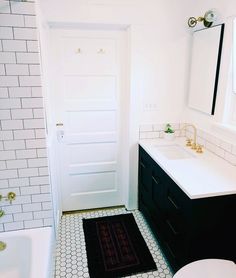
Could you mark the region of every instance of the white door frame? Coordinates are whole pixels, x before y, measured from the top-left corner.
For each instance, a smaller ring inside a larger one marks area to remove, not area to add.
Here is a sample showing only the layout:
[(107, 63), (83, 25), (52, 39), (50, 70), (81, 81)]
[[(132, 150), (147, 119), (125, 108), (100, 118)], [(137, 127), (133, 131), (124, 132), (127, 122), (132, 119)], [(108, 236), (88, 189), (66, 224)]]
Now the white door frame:
[[(124, 56), (126, 52), (126, 32), (122, 30), (117, 31), (105, 30), (87, 30), (81, 29), (51, 29), (51, 40), (52, 50), (50, 55), (54, 73), (51, 80), (58, 80), (52, 83), (53, 87), (53, 104), (54, 124), (63, 123), (65, 127), (58, 127), (58, 132), (65, 131), (64, 140), (54, 142), (54, 148), (58, 147), (58, 156), (61, 166), (58, 176), (60, 176), (62, 197), (63, 211), (83, 209), (116, 205), (124, 205), (124, 182), (123, 171), (124, 166), (123, 159), (123, 149), (126, 145), (122, 141), (127, 143), (128, 133), (125, 129), (126, 121), (124, 105), (126, 96), (123, 84), (125, 77), (123, 67), (126, 60)], [(108, 95), (98, 99), (98, 95), (88, 95), (81, 98), (81, 90), (73, 84), (86, 76), (93, 84), (95, 93), (100, 84), (94, 85), (96, 81), (95, 76), (105, 78), (113, 82)], [(102, 45), (107, 50), (102, 57), (97, 52)], [(104, 122), (97, 121), (94, 116), (102, 117)], [(90, 119), (87, 126), (82, 124), (86, 119)], [(82, 53), (76, 53), (78, 47), (82, 47)], [(72, 128), (69, 118), (75, 120)], [(97, 154), (90, 150), (94, 148), (98, 150)], [(89, 191), (88, 182), (92, 187)], [(104, 118), (104, 114), (111, 115)], [(97, 175), (97, 182), (93, 179)], [(91, 185), (91, 180), (96, 183)], [(83, 118), (82, 122), (78, 115)], [(81, 151), (84, 155), (81, 158)], [(68, 85), (68, 90), (64, 88)], [(93, 123), (89, 122), (93, 118)]]
[[(59, 168), (55, 160), (55, 150), (52, 146), (52, 142), (55, 140), (56, 132), (54, 121), (51, 115), (51, 105), (53, 100), (49, 98), (51, 89), (50, 84), (50, 80), (52, 75), (51, 70), (51, 66), (48, 60), (49, 51), (49, 44), (50, 32), (52, 28), (50, 23), (51, 29), (48, 24), (47, 24), (39, 27), (40, 34), (41, 56), (41, 60), (43, 75), (42, 82), (44, 99), (45, 105), (47, 129), (48, 156), (49, 162), (49, 168), (51, 183), (53, 201), (56, 208), (54, 208), (54, 215), (55, 225), (57, 228), (60, 217), (62, 215), (61, 200), (61, 194), (57, 172)], [(133, 191), (137, 183), (131, 187), (129, 185), (132, 180), (130, 177), (130, 165), (134, 165), (133, 167), (137, 168), (132, 160), (130, 153), (130, 113), (131, 115), (130, 108), (131, 100), (129, 68), (130, 66), (130, 55), (129, 51), (130, 39), (130, 27), (121, 25), (106, 25), (102, 24), (101, 26), (92, 24), (80, 24), (74, 27), (89, 29), (96, 27), (97, 30), (124, 30), (126, 33), (126, 41), (127, 47), (125, 55), (127, 63), (123, 70), (125, 71), (125, 77), (126, 77), (124, 89), (126, 92), (126, 98), (123, 103), (125, 108), (126, 120), (127, 128), (126, 126), (127, 139), (125, 147), (123, 151), (123, 162), (125, 166), (126, 172), (124, 173), (125, 177), (124, 191), (125, 206), (129, 209), (135, 208), (134, 202), (129, 198), (129, 193)], [(64, 26), (60, 24), (60, 29)], [(58, 26), (53, 27), (58, 29)], [(135, 138), (136, 143), (138, 138)]]

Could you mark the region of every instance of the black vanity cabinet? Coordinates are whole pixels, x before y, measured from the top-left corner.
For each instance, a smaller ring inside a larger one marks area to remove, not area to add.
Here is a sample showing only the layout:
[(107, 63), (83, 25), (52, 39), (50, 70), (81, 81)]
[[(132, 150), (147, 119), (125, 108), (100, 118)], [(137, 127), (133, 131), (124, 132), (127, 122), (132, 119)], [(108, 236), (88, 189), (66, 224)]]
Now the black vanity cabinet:
[(230, 195), (206, 198), (194, 199), (190, 199), (179, 187), (145, 151), (141, 146), (139, 149), (139, 209), (143, 214), (151, 227), (160, 244), (162, 249), (174, 271), (188, 263), (196, 260), (208, 258), (219, 258), (232, 260), (236, 262), (236, 195)]

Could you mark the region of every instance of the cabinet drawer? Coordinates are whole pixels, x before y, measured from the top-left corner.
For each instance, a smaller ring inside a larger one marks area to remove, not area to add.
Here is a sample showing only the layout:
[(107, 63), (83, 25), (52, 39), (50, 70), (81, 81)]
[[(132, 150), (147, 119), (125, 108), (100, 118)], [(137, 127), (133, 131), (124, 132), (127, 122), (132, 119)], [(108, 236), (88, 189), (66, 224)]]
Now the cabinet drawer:
[(174, 195), (172, 191), (168, 188), (167, 193), (167, 197), (166, 195), (169, 210), (174, 212), (179, 213), (181, 210), (181, 203), (179, 199), (179, 198), (176, 197), (176, 195)]
[(176, 238), (183, 234), (184, 232), (184, 231), (180, 224), (178, 220), (171, 218), (166, 218), (165, 221), (166, 226), (166, 230), (168, 234), (168, 238)]
[(164, 247), (166, 251), (166, 255), (167, 255), (169, 260), (171, 263), (172, 267), (176, 270), (177, 270), (186, 264), (187, 259), (186, 258), (186, 252), (185, 247), (182, 243), (181, 241), (165, 241), (164, 243)]
[(169, 179), (167, 193), (168, 213), (171, 215), (179, 216), (183, 217), (186, 221), (190, 219), (192, 214), (192, 203), (190, 198), (168, 177), (167, 178)]
[(154, 207), (155, 207), (161, 210), (163, 214), (165, 214), (165, 210), (166, 204), (165, 200), (166, 192), (167, 188), (165, 183), (164, 180), (163, 174), (161, 172), (154, 170), (152, 174), (152, 199)]
[(150, 175), (148, 170), (142, 165), (140, 165), (139, 172), (139, 183), (142, 184), (142, 188), (147, 192), (149, 192), (151, 189), (151, 179), (149, 175)]
[(152, 162), (149, 156), (140, 148), (139, 159), (139, 182), (141, 185), (141, 186), (146, 192), (151, 194), (151, 190), (152, 180), (151, 176), (152, 172)]

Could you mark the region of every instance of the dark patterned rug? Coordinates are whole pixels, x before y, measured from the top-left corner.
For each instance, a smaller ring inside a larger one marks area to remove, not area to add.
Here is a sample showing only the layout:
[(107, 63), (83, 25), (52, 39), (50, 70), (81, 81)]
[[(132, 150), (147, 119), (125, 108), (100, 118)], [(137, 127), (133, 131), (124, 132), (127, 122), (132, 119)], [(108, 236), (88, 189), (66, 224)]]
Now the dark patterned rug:
[(132, 214), (122, 214), (124, 215), (119, 215), (89, 219), (83, 219), (83, 226), (85, 237), (89, 273), (91, 278), (112, 278), (135, 274), (142, 272), (153, 271), (157, 269), (156, 265), (148, 248), (141, 234)]

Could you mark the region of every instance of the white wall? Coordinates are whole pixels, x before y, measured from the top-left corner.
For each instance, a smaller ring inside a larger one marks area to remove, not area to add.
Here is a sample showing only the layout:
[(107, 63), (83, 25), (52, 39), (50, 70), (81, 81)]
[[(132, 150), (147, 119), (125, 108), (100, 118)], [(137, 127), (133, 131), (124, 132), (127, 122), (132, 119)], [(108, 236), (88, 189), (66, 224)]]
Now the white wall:
[[(131, 161), (137, 161), (137, 151), (138, 129), (140, 124), (145, 123), (177, 122), (181, 121), (193, 122), (199, 127), (215, 132), (214, 124), (222, 121), (224, 117), (225, 100), (229, 82), (228, 78), (231, 50), (231, 18), (236, 12), (236, 0), (201, 0), (197, 1), (191, 0), (179, 1), (175, 0), (61, 0), (38, 0), (43, 16), (43, 21), (60, 25), (78, 26), (78, 24), (113, 24), (121, 26), (129, 26), (130, 60), (129, 74), (130, 78), (130, 143), (130, 195), (129, 205), (134, 208), (136, 203), (137, 165), (133, 165)], [(190, 52), (191, 29), (187, 25), (187, 21), (190, 16), (202, 16), (210, 7), (218, 10), (221, 16), (220, 21), (226, 23), (223, 51), (215, 115), (209, 116), (188, 108), (187, 104)], [(221, 131), (218, 136), (223, 136)]]
[(181, 7), (178, 0), (101, 0), (74, 0), (68, 1), (64, 0), (60, 1), (56, 0), (38, 0), (44, 18), (40, 18), (47, 24), (61, 26), (67, 25), (76, 27), (80, 24), (108, 25), (125, 26), (129, 27), (129, 36), (130, 66), (129, 70), (130, 82), (130, 120), (130, 181), (129, 179), (130, 191), (128, 205), (131, 208), (136, 206), (137, 202), (137, 164), (133, 165), (132, 161), (137, 161), (137, 150), (138, 132), (140, 123), (146, 123), (153, 122), (160, 123), (164, 121), (176, 122), (184, 108), (186, 89), (186, 82), (183, 81), (185, 75), (186, 77), (188, 56), (188, 36), (186, 36), (186, 18), (189, 13), (185, 7), (184, 3), (188, 3), (188, 0), (182, 1)]
[[(176, 120), (182, 111), (183, 107), (184, 94), (186, 90), (183, 80), (183, 76), (186, 72), (188, 44), (188, 38), (186, 35), (186, 17), (189, 14), (184, 7), (184, 3), (189, 1), (182, 1), (181, 7), (178, 0), (159, 1), (151, 0), (147, 1), (141, 0), (93, 0), (87, 1), (77, 0), (71, 1), (39, 0), (45, 20), (50, 22), (67, 23), (119, 24), (125, 26), (131, 26), (131, 47), (130, 51), (131, 55), (131, 85), (133, 89), (133, 93), (141, 99), (140, 112), (140, 121), (145, 123), (154, 121), (161, 122), (170, 119)], [(158, 111), (149, 111), (154, 109)]]
[[(235, 136), (229, 134), (222, 129), (217, 128), (217, 124), (224, 122), (227, 111), (227, 94), (231, 93), (230, 65), (231, 61), (232, 49), (232, 21), (236, 14), (236, 2), (232, 0), (227, 1), (221, 0), (216, 1), (210, 0), (201, 0), (194, 3), (190, 2), (189, 5), (190, 16), (202, 16), (208, 10), (212, 8), (216, 9), (220, 15), (218, 23), (225, 23), (225, 32), (224, 37), (220, 71), (216, 104), (215, 116), (210, 116), (194, 110), (187, 107), (187, 94), (185, 100), (186, 102), (185, 109), (182, 115), (182, 119), (188, 122), (192, 122), (196, 124), (196, 126), (204, 129), (218, 136), (230, 141), (235, 140)], [(187, 36), (191, 36), (192, 29), (188, 31)], [(188, 76), (186, 82), (188, 85)]]

